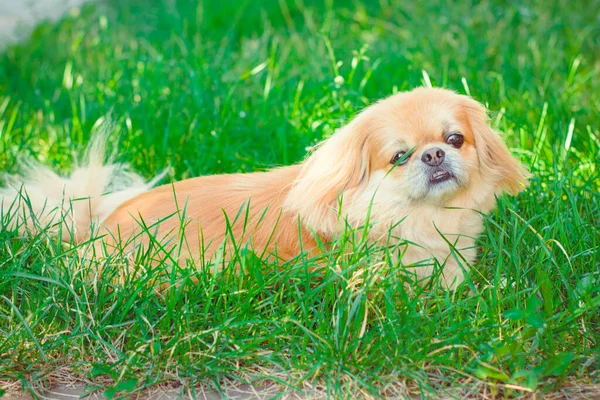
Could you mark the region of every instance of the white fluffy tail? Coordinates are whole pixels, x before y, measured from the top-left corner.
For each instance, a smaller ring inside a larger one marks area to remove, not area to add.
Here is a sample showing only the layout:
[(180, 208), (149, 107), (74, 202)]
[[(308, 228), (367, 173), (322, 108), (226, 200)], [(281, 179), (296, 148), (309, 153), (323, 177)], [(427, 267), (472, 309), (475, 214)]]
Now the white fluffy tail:
[(128, 165), (114, 162), (114, 150), (107, 154), (107, 145), (111, 131), (106, 123), (102, 123), (93, 135), (81, 163), (75, 163), (72, 173), (65, 177), (59, 175), (46, 166), (37, 162), (29, 161), (22, 163), (20, 174), (4, 176), (8, 187), (0, 188), (0, 215), (3, 221), (0, 226), (21, 231), (35, 232), (47, 228), (60, 233), (62, 240), (68, 241), (72, 238), (77, 242), (88, 236), (93, 226), (102, 222), (122, 203), (150, 189), (163, 177), (165, 172), (148, 182), (130, 169)]

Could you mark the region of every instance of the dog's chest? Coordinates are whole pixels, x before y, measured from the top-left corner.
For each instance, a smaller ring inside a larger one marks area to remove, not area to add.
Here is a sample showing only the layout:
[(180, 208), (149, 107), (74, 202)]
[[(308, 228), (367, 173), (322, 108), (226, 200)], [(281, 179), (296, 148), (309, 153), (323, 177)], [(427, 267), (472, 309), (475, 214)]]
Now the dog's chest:
[(439, 259), (445, 259), (450, 253), (452, 248), (459, 250), (464, 257), (471, 261), (475, 259), (474, 241), (481, 231), (482, 227), (482, 221), (480, 215), (472, 210), (458, 209), (442, 209), (425, 206), (421, 207), (413, 207), (399, 211), (394, 218), (396, 222), (393, 231), (393, 236), (404, 242), (408, 242), (408, 251), (416, 253), (427, 253)]

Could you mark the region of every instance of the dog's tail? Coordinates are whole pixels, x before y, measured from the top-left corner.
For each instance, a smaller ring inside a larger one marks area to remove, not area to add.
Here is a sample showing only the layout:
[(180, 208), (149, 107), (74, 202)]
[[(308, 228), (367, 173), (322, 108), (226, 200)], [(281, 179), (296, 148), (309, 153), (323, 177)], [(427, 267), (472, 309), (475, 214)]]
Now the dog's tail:
[(108, 153), (107, 148), (112, 130), (109, 123), (104, 122), (95, 130), (81, 162), (76, 162), (69, 176), (61, 176), (48, 167), (32, 160), (21, 163), (19, 175), (4, 175), (5, 187), (0, 189), (0, 230), (10, 229), (22, 232), (37, 232), (43, 229), (48, 229), (59, 234), (64, 241), (72, 240), (79, 242), (88, 236), (93, 226), (102, 222), (122, 203), (148, 190), (162, 178), (166, 171), (149, 181), (132, 171), (127, 164), (115, 162), (116, 145)]

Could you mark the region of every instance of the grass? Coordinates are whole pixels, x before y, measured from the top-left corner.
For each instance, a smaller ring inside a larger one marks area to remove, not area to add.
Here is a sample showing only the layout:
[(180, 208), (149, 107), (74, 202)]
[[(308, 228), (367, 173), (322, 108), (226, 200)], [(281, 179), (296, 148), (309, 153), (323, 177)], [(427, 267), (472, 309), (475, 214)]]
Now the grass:
[[(409, 284), (398, 268), (364, 243), (342, 235), (322, 270), (311, 271), (314, 259), (276, 265), (240, 248), (236, 259), (219, 273), (172, 267), (168, 262), (117, 284), (109, 279), (123, 267), (118, 261), (104, 262), (103, 276), (90, 277), (85, 245), (74, 248), (43, 232), (28, 238), (2, 227), (0, 233), (0, 377), (6, 389), (16, 385), (35, 394), (45, 385), (64, 379), (82, 379), (112, 398), (165, 384), (179, 384), (182, 392), (198, 384), (224, 391), (229, 384), (274, 382), (286, 390), (300, 388), (321, 397), (390, 396), (511, 397), (600, 392), (600, 132), (598, 111), (600, 107), (600, 1), (581, 2), (432, 2), (264, 1), (225, 0), (219, 3), (168, 0), (109, 2), (88, 6), (56, 24), (43, 24), (26, 40), (0, 53), (0, 171), (15, 172), (17, 159), (28, 154), (65, 172), (84, 147), (96, 121), (110, 114), (119, 130), (123, 159), (149, 178), (170, 165), (171, 180), (216, 173), (259, 170), (301, 161), (309, 147), (329, 135), (368, 103), (395, 92), (427, 84), (455, 89), (487, 104), (511, 148), (534, 174), (530, 188), (517, 198), (500, 197), (498, 209), (487, 218), (480, 242), (480, 260), (473, 268), (466, 285), (456, 292), (442, 292)], [(178, 281), (168, 292), (154, 292), (153, 281)]]

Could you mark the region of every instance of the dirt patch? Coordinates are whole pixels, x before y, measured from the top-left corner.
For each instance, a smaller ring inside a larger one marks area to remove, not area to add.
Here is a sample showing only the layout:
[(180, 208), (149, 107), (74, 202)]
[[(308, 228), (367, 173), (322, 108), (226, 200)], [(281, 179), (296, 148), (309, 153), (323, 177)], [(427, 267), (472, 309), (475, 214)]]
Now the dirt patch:
[(0, 48), (17, 41), (28, 36), (32, 29), (39, 23), (45, 20), (57, 20), (70, 10), (79, 7), (88, 0), (0, 0)]
[[(275, 385), (266, 386), (238, 385), (233, 387), (226, 388), (222, 393), (202, 387), (197, 387), (194, 394), (190, 391), (166, 386), (162, 387), (158, 386), (140, 391), (126, 397), (130, 399), (169, 400), (191, 398), (202, 400), (218, 400), (222, 399), (243, 400), (263, 400), (275, 398), (286, 400), (301, 400), (320, 399), (325, 397), (325, 393), (318, 392), (313, 395), (304, 395), (291, 391), (285, 391)], [(40, 399), (65, 400), (81, 399), (98, 400), (107, 398), (102, 390), (97, 390), (90, 393), (90, 388), (84, 383), (73, 383), (69, 384), (55, 384), (49, 389), (37, 392)], [(7, 391), (2, 400), (34, 400), (34, 396), (27, 392), (21, 392), (18, 384), (3, 385)]]

